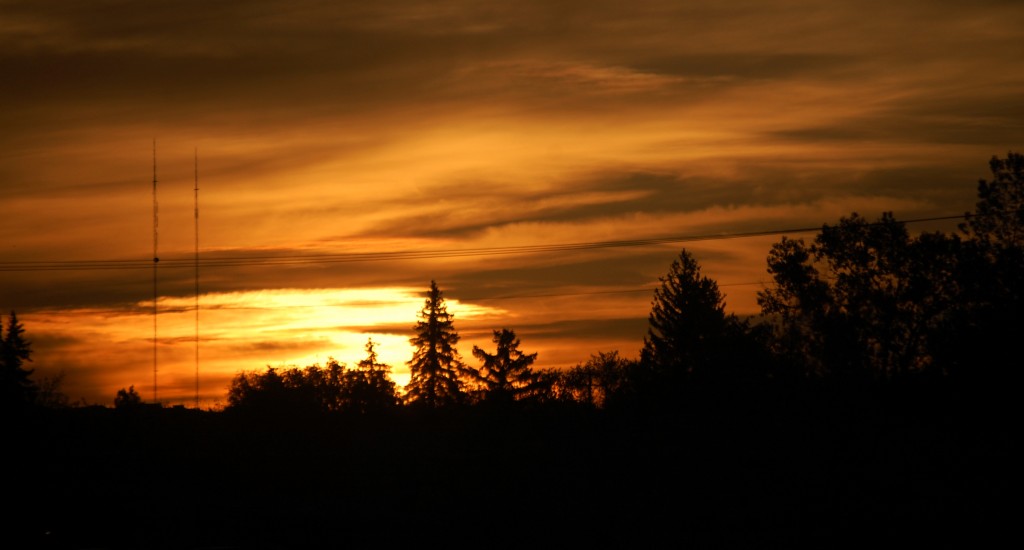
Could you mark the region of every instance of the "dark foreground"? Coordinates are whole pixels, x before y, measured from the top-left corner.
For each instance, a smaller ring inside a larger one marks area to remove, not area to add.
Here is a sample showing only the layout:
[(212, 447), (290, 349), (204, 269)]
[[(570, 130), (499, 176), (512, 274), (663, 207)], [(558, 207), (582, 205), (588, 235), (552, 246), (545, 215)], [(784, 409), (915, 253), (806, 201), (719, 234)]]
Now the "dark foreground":
[(387, 418), (248, 416), (177, 409), (126, 412), (97, 408), (44, 411), (10, 420), (7, 428), (5, 497), (4, 548), (243, 548), (372, 547), (420, 544), (448, 547), (574, 547), (843, 546), (855, 544), (973, 544), (993, 540), (1006, 531), (1012, 513), (1003, 505), (1014, 497), (1009, 487), (1011, 406), (997, 399), (932, 389), (886, 387), (856, 391), (695, 392), (672, 407), (638, 407), (617, 411), (591, 411), (569, 407), (520, 410), (401, 411)]

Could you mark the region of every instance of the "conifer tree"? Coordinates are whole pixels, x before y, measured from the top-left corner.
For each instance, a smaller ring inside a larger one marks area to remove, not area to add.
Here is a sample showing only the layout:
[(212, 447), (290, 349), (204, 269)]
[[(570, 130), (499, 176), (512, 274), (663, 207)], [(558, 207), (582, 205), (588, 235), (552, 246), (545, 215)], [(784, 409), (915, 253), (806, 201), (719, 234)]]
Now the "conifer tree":
[(483, 386), (482, 392), (484, 400), (498, 403), (514, 401), (528, 395), (536, 389), (541, 377), (530, 368), (537, 357), (537, 353), (525, 354), (518, 349), (520, 341), (511, 329), (494, 330), (493, 341), (497, 346), (493, 355), (474, 345), (473, 355), (484, 363), (474, 374), (474, 378)]
[(12, 310), (5, 330), (0, 318), (0, 385), (3, 393), (2, 397), (4, 405), (22, 405), (34, 402), (38, 388), (35, 383), (30, 379), (33, 369), (24, 369), (23, 364), (31, 361), (31, 349), (30, 342), (25, 339), (23, 326), (18, 320), (16, 314)]
[(431, 281), (431, 286), (415, 327), (416, 335), (409, 340), (415, 348), (414, 355), (408, 363), (411, 375), (406, 391), (408, 401), (434, 407), (463, 402), (465, 396), (464, 384), (461, 378), (466, 374), (466, 370), (457, 351), (456, 346), (460, 338), (454, 328), (453, 315), (448, 312), (442, 293), (438, 288), (435, 281)]
[(368, 356), (358, 363), (356, 369), (348, 371), (345, 378), (345, 403), (348, 410), (364, 413), (381, 412), (398, 405), (399, 401), (396, 385), (389, 376), (391, 366), (379, 362), (375, 348), (376, 344), (370, 338), (365, 347)]
[(709, 368), (718, 358), (723, 338), (732, 319), (724, 313), (724, 300), (715, 281), (701, 275), (700, 266), (690, 253), (684, 249), (677, 260), (673, 261), (668, 274), (660, 279), (661, 286), (656, 289), (649, 318), (649, 328), (642, 352), (644, 363), (679, 374), (691, 374)]

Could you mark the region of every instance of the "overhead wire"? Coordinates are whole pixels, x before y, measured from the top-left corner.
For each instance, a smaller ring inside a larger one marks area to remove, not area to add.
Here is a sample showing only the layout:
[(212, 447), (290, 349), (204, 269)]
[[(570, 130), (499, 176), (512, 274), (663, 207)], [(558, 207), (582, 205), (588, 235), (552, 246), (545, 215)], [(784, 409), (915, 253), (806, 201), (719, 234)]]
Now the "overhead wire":
[[(227, 256), (208, 256), (200, 259), (199, 264), (203, 267), (292, 266), (364, 262), (457, 258), (483, 256), (554, 253), (672, 244), (815, 232), (821, 230), (823, 226), (815, 226), (742, 232), (673, 236), (643, 239), (618, 240), (496, 247), (481, 247), (475, 248), (329, 254), (298, 254)], [(152, 269), (152, 259), (133, 260), (64, 260), (14, 261), (0, 262), (0, 272), (111, 270)], [(161, 268), (194, 268), (196, 263), (194, 258), (160, 258)], [(898, 221), (905, 224), (944, 221), (967, 218), (971, 214), (964, 214), (911, 219)]]

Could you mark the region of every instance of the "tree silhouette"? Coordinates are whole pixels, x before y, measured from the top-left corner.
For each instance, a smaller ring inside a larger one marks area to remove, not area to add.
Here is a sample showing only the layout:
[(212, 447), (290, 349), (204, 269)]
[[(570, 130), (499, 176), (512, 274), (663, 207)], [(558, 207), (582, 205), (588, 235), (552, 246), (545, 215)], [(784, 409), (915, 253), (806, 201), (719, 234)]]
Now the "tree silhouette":
[(965, 239), (960, 250), (956, 276), (958, 292), (957, 306), (951, 315), (944, 334), (938, 341), (945, 355), (947, 369), (960, 375), (997, 386), (1007, 378), (1022, 352), (1020, 334), (1024, 332), (1024, 320), (1020, 313), (1024, 307), (1024, 156), (1010, 151), (1004, 160), (994, 156), (990, 161), (991, 181), (980, 180), (978, 184), (976, 209), (960, 227)]
[(1024, 155), (1010, 151), (1005, 159), (993, 156), (989, 164), (993, 176), (991, 181), (980, 180), (978, 184), (976, 209), (974, 213), (967, 213), (968, 219), (960, 227), (971, 239), (980, 243), (986, 248), (992, 250), (1024, 248)]
[(36, 403), (42, 407), (54, 409), (66, 408), (70, 406), (70, 397), (60, 390), (67, 372), (62, 370), (54, 374), (41, 377), (37, 383)]
[(416, 335), (409, 340), (415, 348), (414, 355), (408, 363), (411, 373), (410, 381), (406, 388), (407, 398), (410, 403), (420, 403), (430, 407), (434, 407), (462, 402), (465, 398), (465, 390), (462, 378), (467, 372), (456, 349), (460, 337), (454, 329), (454, 316), (448, 312), (444, 298), (435, 281), (431, 281), (431, 285), (423, 308), (419, 314), (419, 319), (414, 328)]
[(321, 411), (328, 412), (338, 412), (346, 409), (348, 402), (348, 375), (349, 371), (344, 364), (340, 363), (333, 358), (329, 358), (325, 366), (320, 368), (319, 364), (308, 366), (300, 371), (295, 369), (297, 376), (293, 376), (299, 384), (310, 388), (311, 396)]
[(358, 363), (356, 369), (346, 371), (344, 381), (344, 409), (360, 413), (378, 413), (393, 408), (400, 403), (395, 383), (389, 378), (390, 366), (379, 362), (375, 349), (375, 344), (370, 338), (365, 347), (368, 356)]
[(970, 292), (969, 300), (987, 310), (986, 315), (1005, 317), (999, 321), (1004, 324), (1020, 318), (1019, 307), (1024, 305), (1024, 155), (1010, 152), (1006, 159), (992, 158), (989, 165), (993, 175), (992, 181), (981, 180), (978, 185), (978, 199), (975, 213), (960, 227), (967, 238), (965, 245), (965, 262), (970, 270), (963, 272), (962, 283)]
[(520, 341), (512, 330), (505, 328), (494, 331), (492, 340), (497, 346), (493, 355), (474, 345), (472, 354), (484, 364), (471, 375), (483, 387), (480, 391), (484, 401), (505, 404), (528, 396), (539, 389), (541, 377), (530, 368), (537, 357), (537, 353), (525, 354), (519, 350)]
[(648, 369), (643, 369), (637, 360), (632, 360), (621, 357), (618, 351), (599, 352), (591, 356), (585, 364), (577, 365), (561, 373), (557, 383), (557, 389), (560, 397), (596, 408), (611, 408), (633, 402), (647, 390), (651, 382)]
[(811, 373), (851, 376), (901, 376), (928, 368), (933, 362), (930, 343), (956, 299), (953, 275), (957, 260), (958, 240), (941, 234), (926, 234), (912, 239), (903, 224), (887, 211), (878, 221), (870, 222), (855, 213), (832, 226), (826, 224), (811, 245), (784, 238), (772, 248), (768, 260), (768, 269), (776, 285), (759, 293), (758, 300), (764, 314), (776, 323), (775, 348), (790, 361), (799, 362)]
[(228, 393), (228, 408), (239, 411), (277, 415), (308, 415), (323, 411), (327, 408), (321, 399), (323, 392), (316, 386), (316, 382), (322, 379), (321, 370), (317, 367), (279, 369), (268, 366), (264, 372), (239, 372), (232, 379)]
[(142, 404), (142, 400), (140, 395), (136, 391), (133, 385), (126, 389), (122, 388), (117, 391), (114, 401), (114, 408), (120, 410), (134, 410), (140, 408)]
[(28, 369), (23, 366), (25, 362), (31, 362), (31, 344), (24, 336), (24, 326), (18, 321), (16, 313), (12, 310), (5, 330), (3, 324), (2, 317), (0, 317), (0, 385), (2, 389), (4, 406), (18, 407), (34, 403), (38, 389), (37, 385), (30, 379), (34, 369)]
[(959, 376), (999, 378), (992, 369), (1009, 364), (1007, 358), (1021, 356), (1020, 335), (1024, 328), (1020, 313), (1024, 305), (1024, 156), (1010, 152), (1006, 159), (991, 158), (992, 181), (979, 180), (976, 209), (960, 227), (962, 236), (926, 232), (913, 238), (889, 211), (873, 223), (856, 214), (824, 227), (811, 244), (784, 238), (772, 248), (767, 263), (776, 285), (758, 294), (763, 313), (774, 322), (774, 349), (789, 362), (800, 363), (809, 371), (821, 374), (867, 375), (889, 377), (925, 372), (955, 373)]
[(733, 315), (726, 315), (724, 311), (725, 304), (716, 282), (702, 275), (698, 263), (688, 251), (682, 250), (678, 259), (674, 260), (667, 275), (659, 279), (661, 284), (655, 291), (649, 318), (649, 328), (641, 354), (643, 363), (673, 377), (714, 377), (735, 366), (729, 348), (731, 339), (742, 336), (745, 326)]

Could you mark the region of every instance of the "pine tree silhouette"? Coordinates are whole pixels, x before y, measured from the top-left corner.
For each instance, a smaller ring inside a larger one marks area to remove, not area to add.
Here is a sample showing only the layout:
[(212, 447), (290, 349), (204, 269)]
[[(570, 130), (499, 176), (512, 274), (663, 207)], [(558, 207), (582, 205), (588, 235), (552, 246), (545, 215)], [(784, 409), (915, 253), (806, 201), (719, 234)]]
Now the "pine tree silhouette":
[(424, 307), (419, 314), (419, 320), (414, 328), (416, 335), (410, 339), (410, 343), (416, 348), (412, 358), (408, 363), (411, 373), (411, 379), (406, 388), (407, 400), (411, 403), (419, 403), (432, 407), (464, 402), (466, 395), (462, 377), (468, 373), (455, 346), (460, 338), (454, 328), (453, 315), (448, 312), (442, 293), (437, 286), (435, 281), (432, 281)]

